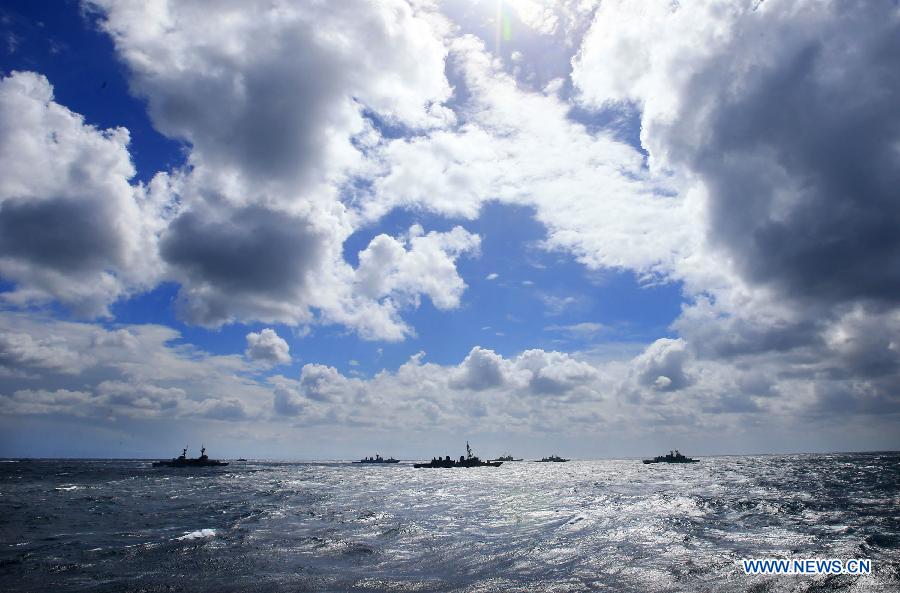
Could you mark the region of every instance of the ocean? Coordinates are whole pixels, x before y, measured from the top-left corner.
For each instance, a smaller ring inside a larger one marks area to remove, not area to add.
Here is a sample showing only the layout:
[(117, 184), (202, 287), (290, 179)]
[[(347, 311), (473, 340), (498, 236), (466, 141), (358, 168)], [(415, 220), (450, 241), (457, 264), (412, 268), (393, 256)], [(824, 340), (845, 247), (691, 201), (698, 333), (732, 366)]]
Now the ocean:
[[(284, 592), (293, 591), (511, 591), (708, 592), (900, 591), (900, 453), (703, 457), (700, 463), (685, 465), (643, 465), (636, 458), (555, 463), (507, 462), (500, 468), (414, 469), (410, 463), (376, 466), (345, 463), (232, 462), (227, 468), (152, 468), (147, 460), (9, 460), (0, 463), (0, 591), (123, 591)], [(741, 558), (864, 558), (873, 561), (871, 575), (744, 575)]]

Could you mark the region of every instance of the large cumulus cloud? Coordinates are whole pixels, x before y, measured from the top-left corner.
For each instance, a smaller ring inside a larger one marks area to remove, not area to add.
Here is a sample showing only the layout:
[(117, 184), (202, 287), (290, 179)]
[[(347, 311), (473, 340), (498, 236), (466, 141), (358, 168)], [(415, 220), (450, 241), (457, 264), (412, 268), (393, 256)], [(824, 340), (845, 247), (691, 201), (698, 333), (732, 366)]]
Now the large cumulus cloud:
[[(682, 192), (699, 196), (693, 224), (703, 231), (703, 240), (674, 266), (669, 276), (682, 280), (694, 301), (675, 325), (692, 351), (709, 360), (728, 361), (736, 371), (755, 362), (785, 382), (803, 375), (834, 401), (843, 393), (849, 409), (862, 392), (878, 393), (890, 400), (896, 384), (897, 360), (889, 335), (900, 299), (900, 205), (896, 190), (900, 176), (900, 116), (895, 106), (900, 100), (900, 9), (893, 3), (839, 2), (696, 2), (676, 4), (604, 1), (574, 63), (573, 77), (583, 104), (595, 108), (618, 106), (637, 109), (641, 118), (641, 142), (648, 152), (651, 169), (672, 171)], [(863, 336), (856, 328), (869, 327), (872, 336)]]
[(156, 234), (163, 223), (161, 213), (167, 198), (162, 177), (148, 187), (128, 183), (135, 173), (128, 151), (129, 133), (123, 128), (100, 130), (85, 123), (82, 117), (55, 102), (49, 80), (35, 73), (15, 72), (0, 81), (0, 276), (15, 283), (16, 290), (2, 294), (6, 301), (21, 305), (58, 299), (83, 316), (107, 315), (107, 306), (118, 298), (152, 286), (160, 275), (162, 266), (157, 257)]
[(247, 347), (245, 354), (250, 360), (259, 361), (269, 364), (283, 364), (291, 362), (290, 349), (288, 343), (276, 333), (274, 329), (270, 328), (266, 328), (258, 332), (251, 332), (246, 335)]
[[(342, 244), (362, 223), (354, 205), (357, 183), (373, 167), (368, 154), (381, 139), (380, 124), (417, 133), (448, 126), (455, 118), (445, 104), (452, 92), (444, 74), (446, 22), (433, 12), (401, 1), (331, 5), (285, 2), (161, 2), (142, 4), (104, 0), (86, 3), (115, 44), (117, 52), (128, 68), (132, 91), (147, 100), (150, 116), (159, 132), (188, 144), (187, 166), (171, 175), (168, 187), (174, 204), (169, 225), (161, 231), (160, 255), (169, 276), (180, 284), (178, 313), (188, 322), (209, 326), (252, 320), (292, 324), (339, 323), (354, 329), (364, 338), (399, 340), (413, 331), (399, 317), (403, 307), (418, 306), (420, 293), (428, 295), (439, 309), (456, 307), (465, 285), (454, 270), (457, 256), (474, 252), (478, 239), (460, 229), (447, 234), (431, 233), (404, 241), (381, 235), (360, 255), (361, 269), (356, 271), (344, 261)], [(372, 278), (379, 266), (392, 270), (377, 288)]]
[(112, 36), (118, 51), (130, 69), (133, 91), (147, 98), (153, 123), (165, 134), (191, 143), (191, 162), (197, 167), (238, 173), (257, 183), (306, 187), (335, 175), (360, 156), (351, 138), (365, 130), (364, 107), (403, 125), (427, 128), (444, 124), (449, 112), (440, 105), (452, 92), (443, 74), (444, 47), (434, 21), (400, 1), (346, 3), (341, 5), (287, 2), (219, 2), (205, 1), (136, 3), (102, 0), (87, 3), (102, 15), (102, 26)]
[(900, 55), (900, 13), (895, 5), (858, 2), (740, 2), (725, 6), (711, 1), (669, 6), (660, 3), (607, 2), (602, 5), (575, 65), (574, 77), (587, 104), (634, 103), (641, 109), (642, 141), (656, 167), (673, 167), (695, 176), (706, 192), (704, 223), (711, 249), (721, 249), (730, 264), (745, 282), (773, 289), (785, 297), (834, 304), (861, 299), (896, 304), (900, 294), (896, 270), (900, 251), (900, 212), (895, 189), (900, 178), (897, 143), (900, 138), (900, 116), (894, 106), (900, 96), (900, 78), (895, 67)]
[[(444, 72), (443, 21), (401, 2), (361, 3), (354, 10), (292, 3), (262, 3), (255, 12), (242, 3), (99, 3), (86, 4), (112, 38), (130, 73), (132, 90), (147, 100), (153, 124), (162, 132), (187, 144), (187, 163), (183, 168), (158, 175), (148, 187), (128, 184), (134, 174), (127, 148), (128, 130), (99, 131), (85, 124), (80, 116), (53, 102), (51, 84), (40, 75), (17, 73), (2, 82), (3, 179), (0, 195), (0, 275), (17, 286), (3, 298), (20, 305), (58, 300), (87, 316), (103, 315), (111, 302), (170, 279), (180, 284), (177, 313), (190, 323), (213, 327), (232, 322), (337, 323), (356, 330), (363, 338), (400, 340), (414, 331), (401, 320), (402, 308), (417, 306), (423, 293), (442, 309), (457, 307), (465, 285), (454, 269), (457, 257), (477, 252), (478, 237), (459, 229), (403, 239), (379, 235), (362, 254), (363, 269), (356, 271), (344, 260), (343, 243), (360, 225), (359, 217), (341, 201), (353, 196), (352, 186), (369, 165), (365, 154), (380, 135), (373, 120), (423, 131), (447, 125), (453, 116), (442, 104), (451, 93)], [(373, 271), (389, 270), (387, 285), (373, 287)]]

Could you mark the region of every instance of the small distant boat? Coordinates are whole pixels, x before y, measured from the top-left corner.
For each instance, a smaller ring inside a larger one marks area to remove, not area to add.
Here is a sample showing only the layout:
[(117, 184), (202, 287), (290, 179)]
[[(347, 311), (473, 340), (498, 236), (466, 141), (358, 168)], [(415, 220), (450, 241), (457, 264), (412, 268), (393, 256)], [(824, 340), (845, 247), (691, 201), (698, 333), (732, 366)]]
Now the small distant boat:
[(374, 457), (366, 457), (358, 461), (352, 462), (355, 464), (378, 464), (397, 463), (400, 461), (392, 457), (385, 459), (379, 454)]
[(477, 467), (498, 467), (502, 465), (502, 461), (484, 461), (473, 454), (468, 442), (467, 441), (466, 446), (467, 453), (466, 456), (460, 456), (458, 460), (453, 460), (449, 455), (444, 458), (437, 457), (433, 458), (430, 462), (414, 464), (414, 468), (451, 468), (462, 467), (466, 468)]
[(507, 455), (502, 456), (490, 461), (509, 462), (516, 462), (523, 461), (523, 459), (514, 459), (512, 455), (507, 454)]
[(675, 450), (664, 456), (658, 456), (651, 459), (646, 459), (642, 460), (642, 464), (667, 463), (697, 463), (699, 460), (687, 457), (682, 454), (677, 450)]
[(241, 462), (245, 462), (248, 460), (245, 458), (239, 458), (235, 461)]
[(152, 467), (202, 467), (227, 466), (229, 463), (209, 458), (205, 453), (205, 447), (201, 447), (201, 456), (197, 458), (187, 458), (187, 453), (188, 449), (186, 446), (179, 457), (168, 460), (164, 460), (153, 462)]
[(545, 457), (539, 460), (535, 462), (567, 462), (571, 460), (566, 459), (554, 454), (548, 457)]

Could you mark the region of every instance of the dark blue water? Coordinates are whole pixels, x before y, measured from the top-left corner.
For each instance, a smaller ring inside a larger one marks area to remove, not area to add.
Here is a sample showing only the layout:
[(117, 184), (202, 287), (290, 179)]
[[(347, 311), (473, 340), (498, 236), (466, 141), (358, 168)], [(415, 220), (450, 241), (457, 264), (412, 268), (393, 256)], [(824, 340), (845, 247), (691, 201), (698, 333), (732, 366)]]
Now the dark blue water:
[[(409, 465), (367, 466), (343, 464), (235, 463), (223, 469), (152, 469), (147, 461), (25, 461), (0, 463), (0, 591), (623, 591), (900, 591), (900, 453), (706, 458), (696, 465), (643, 465), (634, 460), (575, 461), (565, 464), (508, 463), (499, 468), (416, 470)], [(875, 569), (871, 576), (745, 576), (737, 561), (749, 557), (826, 558), (870, 558)]]

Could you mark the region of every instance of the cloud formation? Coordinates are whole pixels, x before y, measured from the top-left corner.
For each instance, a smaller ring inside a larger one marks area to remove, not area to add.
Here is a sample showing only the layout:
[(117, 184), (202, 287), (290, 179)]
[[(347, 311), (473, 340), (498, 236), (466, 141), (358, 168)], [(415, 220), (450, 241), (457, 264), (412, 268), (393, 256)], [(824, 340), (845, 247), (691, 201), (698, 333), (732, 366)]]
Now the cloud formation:
[[(895, 66), (900, 60), (900, 11), (895, 5), (854, 2), (739, 2), (724, 6), (710, 1), (679, 4), (610, 1), (602, 3), (573, 65), (573, 77), (582, 104), (589, 107), (638, 109), (641, 120), (641, 143), (648, 152), (651, 170), (676, 172), (681, 194), (697, 196), (692, 225), (703, 231), (703, 240), (674, 264), (669, 276), (683, 281), (692, 301), (675, 324), (688, 350), (707, 360), (727, 362), (736, 370), (758, 363), (780, 378), (806, 376), (832, 403), (845, 396), (849, 408), (867, 393), (889, 398), (898, 376), (898, 360), (885, 333), (900, 306), (900, 277), (896, 273), (900, 247), (900, 208), (895, 189), (900, 178), (900, 120), (894, 106), (900, 98), (900, 81)], [(657, 384), (652, 363), (643, 379), (663, 390), (676, 390), (683, 381), (671, 376)], [(754, 381), (737, 387), (745, 397), (752, 397)], [(854, 332), (861, 324), (873, 330), (870, 340)], [(871, 365), (861, 364), (858, 352), (864, 350)]]
[(373, 167), (368, 154), (381, 139), (381, 124), (424, 133), (453, 124), (454, 114), (444, 105), (452, 91), (444, 74), (446, 22), (431, 11), (399, 0), (342, 7), (288, 2), (257, 2), (252, 9), (245, 3), (165, 2), (151, 6), (105, 0), (87, 3), (128, 67), (132, 91), (147, 100), (150, 116), (157, 130), (188, 145), (187, 166), (166, 179), (174, 206), (169, 224), (160, 231), (160, 255), (168, 277), (180, 283), (178, 310), (184, 321), (210, 327), (249, 321), (302, 325), (321, 322), (345, 325), (367, 339), (400, 340), (414, 331), (400, 319), (402, 308), (417, 306), (423, 293), (441, 310), (458, 306), (465, 284), (454, 270), (456, 257), (476, 252), (478, 238), (460, 228), (445, 234), (414, 230), (408, 241), (380, 234), (360, 255), (361, 269), (353, 270), (344, 259), (343, 243), (363, 223), (352, 204), (355, 184)]
[(586, 104), (633, 103), (641, 108), (642, 140), (655, 167), (687, 170), (701, 182), (707, 196), (705, 226), (712, 249), (721, 249), (743, 281), (773, 289), (785, 297), (835, 304), (862, 299), (896, 305), (900, 296), (900, 279), (892, 272), (900, 257), (900, 214), (895, 189), (900, 178), (897, 144), (900, 133), (900, 115), (894, 107), (900, 94), (900, 81), (895, 67), (900, 55), (900, 14), (896, 5), (860, 3), (747, 2), (721, 7), (712, 2), (697, 2), (682, 6), (636, 2), (604, 2), (575, 64), (573, 76)]
[(2, 313), (0, 319), (0, 395), (4, 414), (58, 414), (91, 419), (118, 418), (128, 419), (195, 418), (234, 420), (265, 416), (268, 411), (260, 404), (268, 399), (269, 389), (246, 379), (256, 371), (239, 356), (215, 356), (189, 346), (172, 344), (181, 337), (176, 331), (163, 326), (146, 324), (107, 329), (88, 323), (64, 322), (23, 314)]
[[(643, 283), (679, 282), (685, 302), (668, 335), (613, 356), (519, 347), (503, 354), (472, 343), (459, 363), (433, 364), (422, 354), (367, 378), (312, 360), (297, 375), (260, 377), (260, 368), (291, 362), (288, 344), (271, 329), (248, 333), (244, 355), (211, 355), (184, 344), (177, 331), (156, 325), (102, 327), (4, 311), (0, 328), (0, 397), (10, 414), (134, 418), (200, 418), (297, 426), (386, 426), (386, 418), (404, 418), (414, 425), (552, 432), (566, 426), (594, 435), (598, 430), (737, 430), (762, 418), (788, 426), (844, 416), (896, 418), (900, 410), (900, 204), (896, 196), (900, 181), (900, 11), (895, 3), (749, 1), (670, 3), (606, 0), (601, 3), (527, 1), (511, 8), (537, 39), (559, 41), (547, 81), (528, 60), (529, 48), (497, 54), (450, 5), (401, 1), (332, 3), (186, 1), (147, 3), (95, 0), (84, 4), (113, 41), (134, 94), (146, 102), (155, 129), (184, 145), (185, 164), (137, 184), (124, 127), (100, 131), (54, 100), (51, 82), (39, 74), (16, 72), (0, 80), (0, 276), (13, 285), (1, 298), (16, 307), (61, 303), (81, 317), (108, 317), (112, 304), (170, 281), (178, 283), (177, 314), (189, 324), (213, 328), (232, 323), (336, 324), (368, 340), (402, 341), (417, 332), (403, 317), (427, 298), (439, 312), (463, 307), (468, 282), (456, 267), (461, 257), (479, 257), (483, 238), (466, 229), (489, 201), (526, 208), (547, 231), (539, 247), (579, 261), (587, 270), (626, 270)], [(378, 223), (397, 209), (454, 219), (442, 232), (415, 225), (388, 233)], [(581, 341), (602, 339), (605, 325), (563, 319), (545, 329)], [(580, 300), (548, 286), (534, 286), (549, 315), (568, 315)], [(483, 267), (478, 278), (529, 287), (535, 282)], [(640, 130), (639, 143), (627, 140), (621, 122)]]
[(288, 364), (291, 360), (288, 343), (276, 333), (274, 329), (266, 328), (258, 332), (251, 332), (246, 335), (247, 347), (245, 354), (248, 359), (274, 365), (277, 364)]
[(157, 257), (156, 233), (162, 224), (161, 212), (166, 198), (159, 183), (133, 186), (129, 181), (135, 173), (128, 151), (129, 133), (123, 128), (101, 131), (85, 123), (82, 117), (53, 101), (52, 87), (46, 78), (36, 73), (15, 72), (0, 80), (0, 276), (16, 284), (16, 290), (2, 294), (4, 301), (18, 305), (58, 301), (72, 308), (76, 313), (89, 317), (108, 315), (108, 306), (118, 299), (151, 286), (160, 278), (161, 265)]
[(556, 94), (524, 89), (487, 51), (483, 42), (470, 35), (452, 40), (450, 57), (460, 84), (465, 90), (466, 101), (459, 106), (463, 122), (455, 128), (381, 143), (377, 153), (383, 164), (364, 208), (366, 216), (376, 218), (396, 207), (424, 208), (446, 216), (476, 218), (483, 203), (491, 201), (530, 206), (547, 230), (546, 248), (568, 251), (589, 268), (631, 269), (645, 276), (673, 269), (674, 262), (697, 242), (689, 224), (691, 203), (674, 195), (668, 175), (651, 175), (645, 167), (641, 152), (616, 138), (610, 130), (591, 130), (569, 117), (572, 106)]
[[(149, 289), (164, 280), (176, 280), (181, 286), (177, 307), (180, 316), (190, 323), (214, 327), (230, 322), (256, 320), (297, 325), (317, 322), (340, 323), (357, 330), (364, 338), (400, 340), (413, 331), (400, 318), (401, 308), (418, 306), (420, 294), (427, 294), (439, 309), (458, 307), (465, 284), (456, 272), (455, 261), (460, 256), (477, 254), (479, 238), (459, 227), (447, 233), (427, 232), (416, 226), (403, 241), (381, 234), (360, 256), (364, 268), (355, 271), (343, 258), (342, 243), (353, 230), (349, 214), (339, 203), (266, 193), (216, 192), (206, 183), (228, 173), (222, 169), (209, 171), (197, 164), (190, 170), (159, 173), (148, 186), (129, 184), (134, 173), (127, 148), (128, 130), (98, 131), (52, 100), (52, 87), (44, 77), (31, 73), (15, 73), (0, 82), (0, 120), (3, 161), (0, 188), (0, 274), (16, 285), (2, 297), (16, 306), (59, 301), (84, 317), (108, 316), (108, 306), (119, 299)], [(389, 274), (374, 288), (373, 278), (382, 271)], [(272, 194), (286, 199), (268, 204)]]
[[(775, 429), (781, 434), (796, 434), (811, 423), (825, 423), (839, 411), (843, 431), (885, 440), (892, 432), (890, 419), (900, 412), (900, 399), (896, 397), (898, 351), (895, 338), (886, 345), (895, 357), (870, 361), (865, 352), (882, 350), (881, 338), (859, 339), (866, 330), (861, 318), (848, 319), (845, 332), (834, 336), (829, 358), (818, 355), (809, 362), (818, 380), (810, 382), (807, 374), (787, 371), (782, 355), (763, 353), (738, 363), (694, 357), (682, 340), (660, 339), (632, 358), (590, 361), (586, 356), (534, 349), (507, 357), (476, 345), (459, 364), (441, 365), (425, 361), (425, 353), (416, 354), (395, 370), (384, 369), (369, 377), (347, 376), (334, 367), (318, 363), (306, 363), (297, 374), (261, 376), (258, 367), (241, 356), (214, 355), (179, 343), (179, 334), (166, 327), (139, 324), (106, 331), (88, 323), (53, 321), (24, 314), (0, 314), (0, 343), (7, 345), (0, 360), (7, 364), (11, 345), (23, 334), (31, 335), (34, 344), (20, 345), (14, 373), (0, 372), (0, 404), (5, 414), (20, 418), (66, 417), (121, 430), (141, 421), (219, 423), (237, 439), (243, 422), (253, 427), (253, 435), (277, 435), (289, 449), (296, 429), (358, 428), (364, 434), (397, 434), (398, 423), (415, 428), (406, 436), (421, 445), (414, 434), (455, 432), (566, 436), (573, 439), (622, 438), (683, 438), (698, 432), (749, 439), (763, 447)], [(863, 383), (840, 362), (853, 349), (879, 382)], [(900, 329), (900, 320), (894, 317), (883, 335)]]
[(191, 165), (212, 176), (234, 175), (278, 193), (272, 199), (292, 200), (346, 173), (342, 170), (362, 157), (352, 138), (371, 132), (364, 116), (366, 108), (399, 124), (425, 129), (444, 125), (451, 115), (441, 104), (452, 92), (443, 74), (444, 47), (438, 22), (402, 1), (358, 2), (343, 6), (288, 2), (212, 2), (201, 0), (138, 5), (114, 0), (88, 1), (101, 16), (101, 25), (110, 35), (130, 71), (133, 90), (148, 100), (149, 112), (156, 127), (166, 135), (191, 143)]
[(356, 285), (359, 293), (374, 299), (380, 299), (393, 294), (395, 299), (411, 300), (417, 305), (419, 294), (428, 295), (436, 308), (445, 310), (458, 307), (466, 285), (456, 272), (455, 260), (463, 254), (477, 254), (481, 238), (458, 226), (446, 233), (430, 232), (426, 234), (420, 225), (415, 225), (409, 229), (405, 242), (383, 234), (374, 238), (366, 249), (359, 253), (359, 265), (356, 271)]

